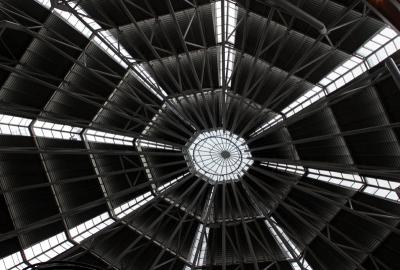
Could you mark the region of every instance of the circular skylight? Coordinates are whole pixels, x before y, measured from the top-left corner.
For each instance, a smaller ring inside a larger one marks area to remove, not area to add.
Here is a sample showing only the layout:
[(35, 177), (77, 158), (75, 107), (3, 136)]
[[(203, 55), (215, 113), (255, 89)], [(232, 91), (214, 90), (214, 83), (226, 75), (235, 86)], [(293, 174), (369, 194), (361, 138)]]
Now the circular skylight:
[(253, 162), (249, 149), (244, 139), (230, 132), (219, 129), (217, 130), (207, 131), (195, 134), (188, 143), (185, 155), (190, 169), (194, 173), (210, 183), (215, 184), (230, 181), (238, 181)]

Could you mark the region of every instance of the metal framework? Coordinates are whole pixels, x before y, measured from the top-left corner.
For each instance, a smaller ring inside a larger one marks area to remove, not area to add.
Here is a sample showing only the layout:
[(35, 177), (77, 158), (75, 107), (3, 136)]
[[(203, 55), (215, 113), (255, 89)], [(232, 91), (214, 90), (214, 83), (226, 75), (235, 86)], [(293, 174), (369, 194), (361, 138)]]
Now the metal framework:
[[(386, 239), (400, 236), (399, 188), (400, 128), (398, 114), (391, 106), (389, 94), (382, 93), (380, 87), (398, 87), (398, 53), (400, 38), (379, 19), (366, 1), (356, 0), (345, 6), (339, 1), (325, 1), (316, 14), (306, 13), (311, 7), (301, 1), (296, 6), (287, 1), (236, 0), (198, 1), (186, 0), (179, 4), (171, 0), (159, 4), (126, 0), (104, 3), (95, 1), (33, 0), (29, 2), (2, 0), (0, 6), (2, 17), (0, 28), (0, 68), (1, 74), (0, 105), (0, 165), (4, 181), (0, 181), (1, 209), (9, 223), (0, 236), (0, 249), (11, 249), (0, 260), (0, 269), (20, 269), (50, 260), (85, 261), (118, 269), (129, 269), (134, 263), (148, 270), (165, 269), (279, 269), (290, 267), (294, 270), (332, 269), (331, 264), (356, 269), (395, 270), (392, 262), (381, 256), (382, 250), (395, 250), (390, 258), (397, 258), (399, 247)], [(344, 102), (358, 98), (375, 113), (354, 112), (367, 115), (354, 123), (344, 121), (336, 108)], [(363, 141), (373, 144), (375, 137), (383, 150), (371, 149), (371, 155), (380, 157), (390, 165), (368, 160), (354, 141)], [(316, 114), (329, 115), (316, 121), (321, 126), (321, 132), (314, 132), (316, 123), (307, 120)], [(354, 236), (350, 228), (361, 224), (359, 233), (368, 243)], [(321, 15), (325, 13), (336, 14), (327, 24)], [(322, 154), (324, 144), (339, 150)], [(24, 157), (31, 163), (17, 170)], [(331, 256), (325, 256), (318, 247), (329, 249)], [(19, 48), (13, 37), (27, 43)], [(334, 161), (323, 158), (330, 155), (340, 156)], [(331, 183), (351, 189), (333, 189)], [(347, 44), (354, 34), (356, 46)]]

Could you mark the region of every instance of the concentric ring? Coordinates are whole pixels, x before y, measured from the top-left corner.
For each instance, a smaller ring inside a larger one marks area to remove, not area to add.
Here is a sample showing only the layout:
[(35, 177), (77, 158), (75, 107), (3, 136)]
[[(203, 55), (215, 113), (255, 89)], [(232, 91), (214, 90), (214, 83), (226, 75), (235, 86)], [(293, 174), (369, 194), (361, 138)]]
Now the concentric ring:
[(228, 131), (221, 129), (216, 129), (218, 130), (207, 131), (196, 133), (190, 140), (185, 151), (186, 160), (191, 171), (205, 180), (213, 184), (216, 184), (229, 181), (239, 181), (244, 173), (253, 162), (247, 145), (244, 139)]

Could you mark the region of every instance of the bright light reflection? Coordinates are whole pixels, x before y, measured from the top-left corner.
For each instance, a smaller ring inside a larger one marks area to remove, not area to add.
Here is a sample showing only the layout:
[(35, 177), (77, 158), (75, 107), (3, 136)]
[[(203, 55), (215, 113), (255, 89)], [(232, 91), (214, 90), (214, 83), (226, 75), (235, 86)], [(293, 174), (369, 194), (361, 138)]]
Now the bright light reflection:
[(187, 150), (185, 150), (186, 158), (190, 169), (196, 174), (208, 181), (214, 184), (226, 181), (237, 181), (253, 163), (250, 152), (245, 140), (230, 132), (219, 129), (219, 130), (208, 131), (197, 134), (189, 141)]

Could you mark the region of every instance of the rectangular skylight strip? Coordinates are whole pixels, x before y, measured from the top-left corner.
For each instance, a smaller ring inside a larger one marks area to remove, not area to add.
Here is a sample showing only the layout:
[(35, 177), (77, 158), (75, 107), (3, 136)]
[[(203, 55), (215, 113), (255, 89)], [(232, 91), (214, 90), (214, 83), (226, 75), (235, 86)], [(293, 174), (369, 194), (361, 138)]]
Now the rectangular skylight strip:
[(366, 181), (367, 185), (363, 191), (364, 192), (369, 194), (387, 199), (398, 202), (400, 202), (400, 198), (397, 194), (395, 189), (400, 187), (400, 183), (386, 180), (377, 178), (368, 177), (364, 177), (365, 181)]
[(12, 270), (17, 269), (21, 270), (28, 266), (24, 263), (21, 253), (19, 251), (15, 253), (0, 259), (0, 270)]
[(117, 63), (126, 69), (128, 66), (123, 59), (112, 50), (109, 45), (101, 40), (98, 36), (94, 36), (92, 40), (94, 44), (95, 43), (100, 48)]
[(282, 112), (287, 118), (295, 114), (314, 103), (319, 100), (325, 96), (324, 90), (320, 87), (318, 86), (314, 86), (314, 87), (301, 96), (296, 100), (282, 110)]
[(355, 54), (366, 59), (366, 63), (369, 69), (383, 61), (388, 57), (400, 49), (400, 38), (395, 31), (389, 27), (385, 27), (375, 35), (369, 40), (362, 45)]
[(72, 13), (65, 11), (57, 9), (53, 9), (52, 12), (59, 16), (73, 28), (75, 29), (87, 38), (88, 38), (89, 40), (93, 33), (81, 20)]
[(352, 56), (352, 57), (337, 68), (332, 72), (325, 77), (320, 83), (322, 85), (326, 87), (328, 94), (333, 92), (350, 82), (354, 79), (363, 74), (368, 69), (364, 61), (356, 56)]
[(397, 37), (381, 48), (368, 57), (367, 60), (368, 67), (371, 68), (383, 61), (397, 51), (400, 50), (400, 37)]
[(356, 190), (361, 190), (364, 186), (365, 184), (363, 180), (360, 176), (356, 174), (344, 173), (335, 171), (321, 170), (317, 169), (309, 168), (309, 172), (307, 175), (307, 177), (337, 185), (349, 188)]
[(266, 123), (264, 124), (253, 132), (250, 136), (255, 136), (266, 130), (280, 122), (283, 121), (283, 117), (279, 114), (277, 114), (270, 120)]
[[(284, 243), (282, 239), (283, 238), (291, 248), (293, 252), (294, 252), (296, 257), (300, 256), (300, 252), (296, 246), (295, 245), (277, 224), (275, 224), (275, 228), (268, 220), (264, 220), (265, 224), (280, 247), (282, 251), (285, 255), (287, 259), (292, 259), (294, 258), (290, 252), (289, 249)], [(272, 218), (275, 223), (276, 223), (274, 219)]]
[(216, 189), (215, 185), (214, 185), (208, 197), (204, 207), (203, 210), (201, 218), (203, 220), (207, 218), (210, 220), (214, 219), (213, 218), (213, 212), (212, 210), (214, 206), (213, 207), (213, 202), (212, 198), (213, 198), (216, 191)]
[(51, 4), (50, 0), (33, 0), (35, 1), (47, 9), (50, 9), (51, 8)]
[(69, 125), (58, 124), (50, 122), (38, 120), (36, 120), (33, 125), (33, 130), (35, 135), (39, 137), (53, 138), (57, 139), (74, 140), (81, 141), (81, 137), (80, 134), (83, 128), (69, 126)]
[[(142, 78), (138, 76), (131, 70), (130, 71), (142, 84), (158, 98), (163, 101), (163, 97), (167, 97), (168, 95), (165, 91), (154, 79), (143, 67), (142, 65), (138, 64), (133, 66), (133, 69), (138, 73), (144, 77)], [(157, 89), (161, 94), (161, 95), (155, 90), (153, 89)]]
[[(145, 168), (145, 173), (146, 171), (147, 178), (149, 181), (153, 181), (153, 179), (152, 174), (150, 170), (145, 156), (143, 155), (139, 155), (143, 165), (143, 168)], [(140, 145), (136, 144), (138, 152), (142, 152), (142, 147), (141, 149)], [(152, 183), (151, 186), (155, 191), (156, 187), (154, 183)]]
[(320, 80), (319, 84), (325, 87), (336, 80), (341, 77), (345, 74), (350, 70), (351, 70), (363, 62), (363, 59), (357, 56), (352, 56), (352, 57), (337, 67), (327, 75), (321, 80)]
[(236, 31), (235, 29), (237, 24), (238, 12), (238, 6), (234, 2), (227, 0), (222, 0), (215, 2), (214, 7), (215, 17), (216, 37), (217, 43), (222, 44), (218, 48), (219, 81), (219, 85), (222, 86), (223, 84), (223, 79), (225, 76), (226, 86), (231, 87), (232, 75), (235, 61), (236, 51), (234, 48)]
[(31, 134), (29, 130), (29, 125), (31, 124), (32, 120), (30, 119), (18, 117), (10, 115), (8, 115), (0, 114), (0, 134), (7, 135), (29, 136), (31, 136)]
[(121, 205), (117, 207), (113, 210), (115, 214), (118, 218), (122, 218), (129, 214), (130, 213), (138, 209), (146, 204), (155, 198), (153, 194), (149, 191)]
[(138, 139), (136, 142), (136, 144), (142, 148), (142, 147), (149, 148), (167, 150), (180, 151), (180, 149), (176, 147), (171, 145), (153, 141), (142, 139)]
[(231, 44), (235, 44), (235, 39), (236, 31), (235, 29), (237, 24), (238, 12), (238, 8), (236, 4), (228, 0), (226, 0), (225, 3), (224, 7), (225, 21), (225, 41)]
[(192, 245), (189, 256), (189, 262), (193, 264), (195, 266), (203, 266), (204, 264), (206, 254), (207, 246), (207, 241), (209, 233), (209, 227), (204, 227), (204, 225), (200, 223), (197, 229)]
[(28, 248), (23, 251), (28, 262), (34, 264), (48, 261), (69, 249), (74, 245), (67, 240), (65, 232), (63, 232), (40, 242)]
[[(318, 84), (326, 88), (327, 92), (331, 93), (358, 77), (369, 69), (383, 61), (388, 57), (400, 49), (400, 38), (395, 31), (388, 27), (385, 27), (371, 38), (371, 39), (363, 44), (350, 59), (347, 60), (336, 68), (322, 79)], [(300, 103), (302, 101), (296, 100)], [(285, 115), (288, 117), (291, 115)]]
[(222, 36), (222, 28), (223, 30), (222, 21), (222, 0), (220, 0), (215, 2), (215, 13), (216, 23), (216, 27), (217, 43), (221, 43), (223, 41)]
[(196, 261), (196, 265), (199, 266), (205, 265), (204, 264), (206, 257), (207, 245), (207, 241), (209, 233), (209, 229), (210, 228), (206, 227), (203, 235), (201, 247), (199, 252), (198, 253), (198, 257)]
[[(323, 170), (308, 168), (307, 177), (322, 181), (356, 190), (396, 202), (400, 202), (400, 197), (395, 190), (400, 188), (400, 182), (396, 182), (383, 179), (364, 176), (360, 176), (357, 174), (353, 174), (334, 171)], [(305, 173), (304, 167), (293, 165), (280, 163), (264, 162), (260, 165), (287, 172), (302, 175)]]
[[(103, 39), (107, 41), (107, 47), (111, 47), (110, 46), (120, 53), (123, 57), (125, 59), (130, 63), (136, 63), (136, 61), (112, 34), (111, 32), (107, 30), (102, 30), (104, 31), (99, 32), (99, 34)], [(104, 48), (103, 41), (102, 41), (98, 39), (93, 39), (94, 42)], [(115, 54), (111, 51), (109, 51), (108, 54)]]
[[(282, 251), (286, 256), (288, 260), (294, 260), (290, 263), (293, 270), (299, 270), (303, 269), (312, 270), (312, 268), (301, 254), (300, 250), (297, 247), (294, 243), (287, 235), (279, 225), (277, 225), (275, 220), (272, 216), (271, 218), (275, 226), (273, 226), (268, 220), (264, 220), (265, 223), (270, 232)], [(289, 252), (288, 244), (293, 253)], [(286, 243), (285, 245), (284, 240)], [(294, 257), (293, 254), (291, 254), (294, 253)]]
[[(119, 43), (114, 37), (111, 32), (107, 30), (99, 31), (102, 29), (100, 25), (88, 16), (88, 14), (78, 5), (74, 4), (73, 8), (77, 11), (81, 18), (79, 18), (70, 12), (57, 9), (53, 9), (53, 12), (62, 18), (72, 27), (89, 39), (100, 48), (108, 55), (124, 68), (127, 68), (128, 66), (125, 61), (126, 60), (131, 63), (134, 63), (135, 61), (123, 47)], [(90, 26), (93, 30), (98, 32), (98, 35), (93, 36), (94, 32), (85, 25), (81, 20), (81, 19)], [(121, 58), (115, 51), (118, 51), (125, 59)]]
[[(120, 43), (112, 34), (109, 30), (98, 31), (98, 36), (93, 36), (92, 41), (100, 48), (119, 64), (124, 68), (129, 68), (125, 61), (127, 61), (132, 64), (137, 62)], [(131, 71), (136, 78), (143, 84), (156, 96), (161, 100), (168, 95), (156, 82), (150, 75), (142, 66), (139, 64), (132, 67), (139, 74), (144, 77), (142, 78)], [(87, 13), (80, 7), (76, 5), (75, 9), (82, 15), (82, 19), (87, 23), (95, 30), (100, 30), (101, 26), (94, 21), (93, 19), (89, 18)], [(161, 97), (154, 89), (158, 89), (161, 93)], [(115, 51), (119, 52), (122, 56), (122, 58), (118, 55)]]
[[(219, 46), (218, 48), (218, 52), (219, 74), (219, 82), (221, 87), (223, 84), (223, 75), (225, 76), (226, 84), (229, 88), (231, 86), (232, 80), (232, 76), (234, 65), (235, 58), (236, 54), (236, 50), (233, 47), (229, 46)], [(223, 60), (222, 53), (224, 54), (224, 58)]]
[(104, 213), (93, 218), (70, 229), (69, 232), (73, 240), (79, 243), (93, 235), (108, 226), (114, 223), (115, 221), (111, 218), (107, 212)]
[[(92, 36), (93, 32), (84, 26), (84, 25), (76, 16), (71, 13), (55, 9), (54, 11), (62, 17), (73, 27), (78, 31), (88, 38), (92, 38), (91, 41), (104, 51), (108, 55), (124, 68), (129, 68), (125, 61), (126, 60), (130, 63), (134, 63), (136, 62), (133, 58), (128, 52), (119, 42), (112, 34), (109, 30), (98, 31), (98, 35)], [(146, 79), (144, 80), (139, 78), (142, 83), (148, 88), (156, 95), (160, 98), (160, 97), (153, 89), (154, 85), (157, 85), (148, 73), (140, 66), (135, 66), (134, 69)], [(87, 23), (95, 30), (100, 30), (101, 26), (92, 19), (88, 17), (87, 13), (79, 6), (73, 7), (81, 14), (82, 14), (81, 18)], [(122, 59), (115, 51), (119, 52), (123, 57)], [(162, 95), (167, 96), (164, 90)]]
[[(101, 175), (101, 173), (98, 166), (95, 158), (93, 154), (89, 154), (90, 159), (94, 169), (97, 176), (97, 178), (104, 196), (106, 199), (108, 208), (111, 209), (112, 209), (111, 203), (110, 202), (108, 198), (108, 193), (104, 183), (103, 178)], [(90, 147), (86, 141), (85, 144), (85, 145), (87, 149), (90, 149)]]
[[(290, 104), (280, 112), (287, 118), (297, 113), (326, 96), (324, 89), (316, 85)], [(268, 129), (283, 121), (283, 117), (278, 117), (271, 120), (264, 124), (254, 132), (250, 136), (255, 136)]]
[(168, 189), (174, 185), (189, 174), (188, 172), (170, 181), (169, 182), (158, 187), (157, 186), (157, 191), (161, 193), (166, 191)]
[[(236, 4), (228, 0), (221, 0), (215, 2), (215, 11), (216, 27), (217, 43), (227, 42), (234, 45), (235, 41), (236, 28), (238, 13), (238, 8)], [(224, 30), (225, 35), (223, 38), (223, 31)], [(224, 8), (222, 11), (222, 4)], [(222, 16), (224, 19), (222, 21)], [(222, 14), (223, 11), (224, 16)]]
[(301, 176), (305, 174), (305, 170), (304, 167), (295, 165), (285, 164), (270, 162), (265, 162), (261, 163), (262, 166), (266, 166), (273, 169), (279, 170), (285, 172), (301, 175)]
[[(299, 259), (299, 262), (295, 261), (296, 262), (291, 262), (290, 264), (293, 270), (302, 270), (304, 269), (309, 270), (313, 270), (313, 269), (308, 263), (305, 259), (304, 257), (303, 257)], [(300, 265), (301, 263), (302, 267)]]
[(133, 146), (133, 144), (134, 138), (132, 137), (120, 135), (117, 134), (104, 132), (92, 129), (86, 129), (84, 133), (84, 139), (89, 142), (93, 142), (110, 144), (123, 145)]
[[(352, 57), (341, 64), (323, 78), (320, 81), (313, 89), (300, 97), (283, 110), (281, 111), (287, 118), (297, 113), (308, 106), (329, 94), (337, 90), (346, 84), (350, 82), (368, 70), (385, 60), (394, 53), (400, 49), (400, 36), (393, 30), (389, 27), (385, 27), (360, 47)], [(269, 125), (265, 124), (266, 126), (263, 131), (280, 122), (274, 122)], [(252, 136), (259, 134), (255, 132)], [(318, 86), (321, 85), (324, 89)], [(326, 94), (324, 91), (325, 88)]]
[[(126, 61), (130, 63), (136, 63), (136, 61), (111, 33), (109, 30), (101, 30), (101, 26), (95, 21), (77, 4), (71, 2), (75, 11), (79, 14), (79, 18), (70, 12), (57, 9), (51, 9), (50, 0), (34, 0), (60, 17), (72, 27), (83, 35), (95, 44), (116, 62), (124, 68), (128, 68)], [(134, 72), (133, 74), (140, 81), (155, 95), (161, 100), (168, 95), (155, 81), (145, 69), (140, 65), (136, 65), (132, 68), (144, 77), (144, 79), (140, 78)], [(83, 23), (82, 20), (90, 26), (97, 34), (97, 35)], [(158, 89), (160, 91), (161, 95), (157, 93), (154, 89)], [(119, 51), (119, 54), (115, 53)]]

